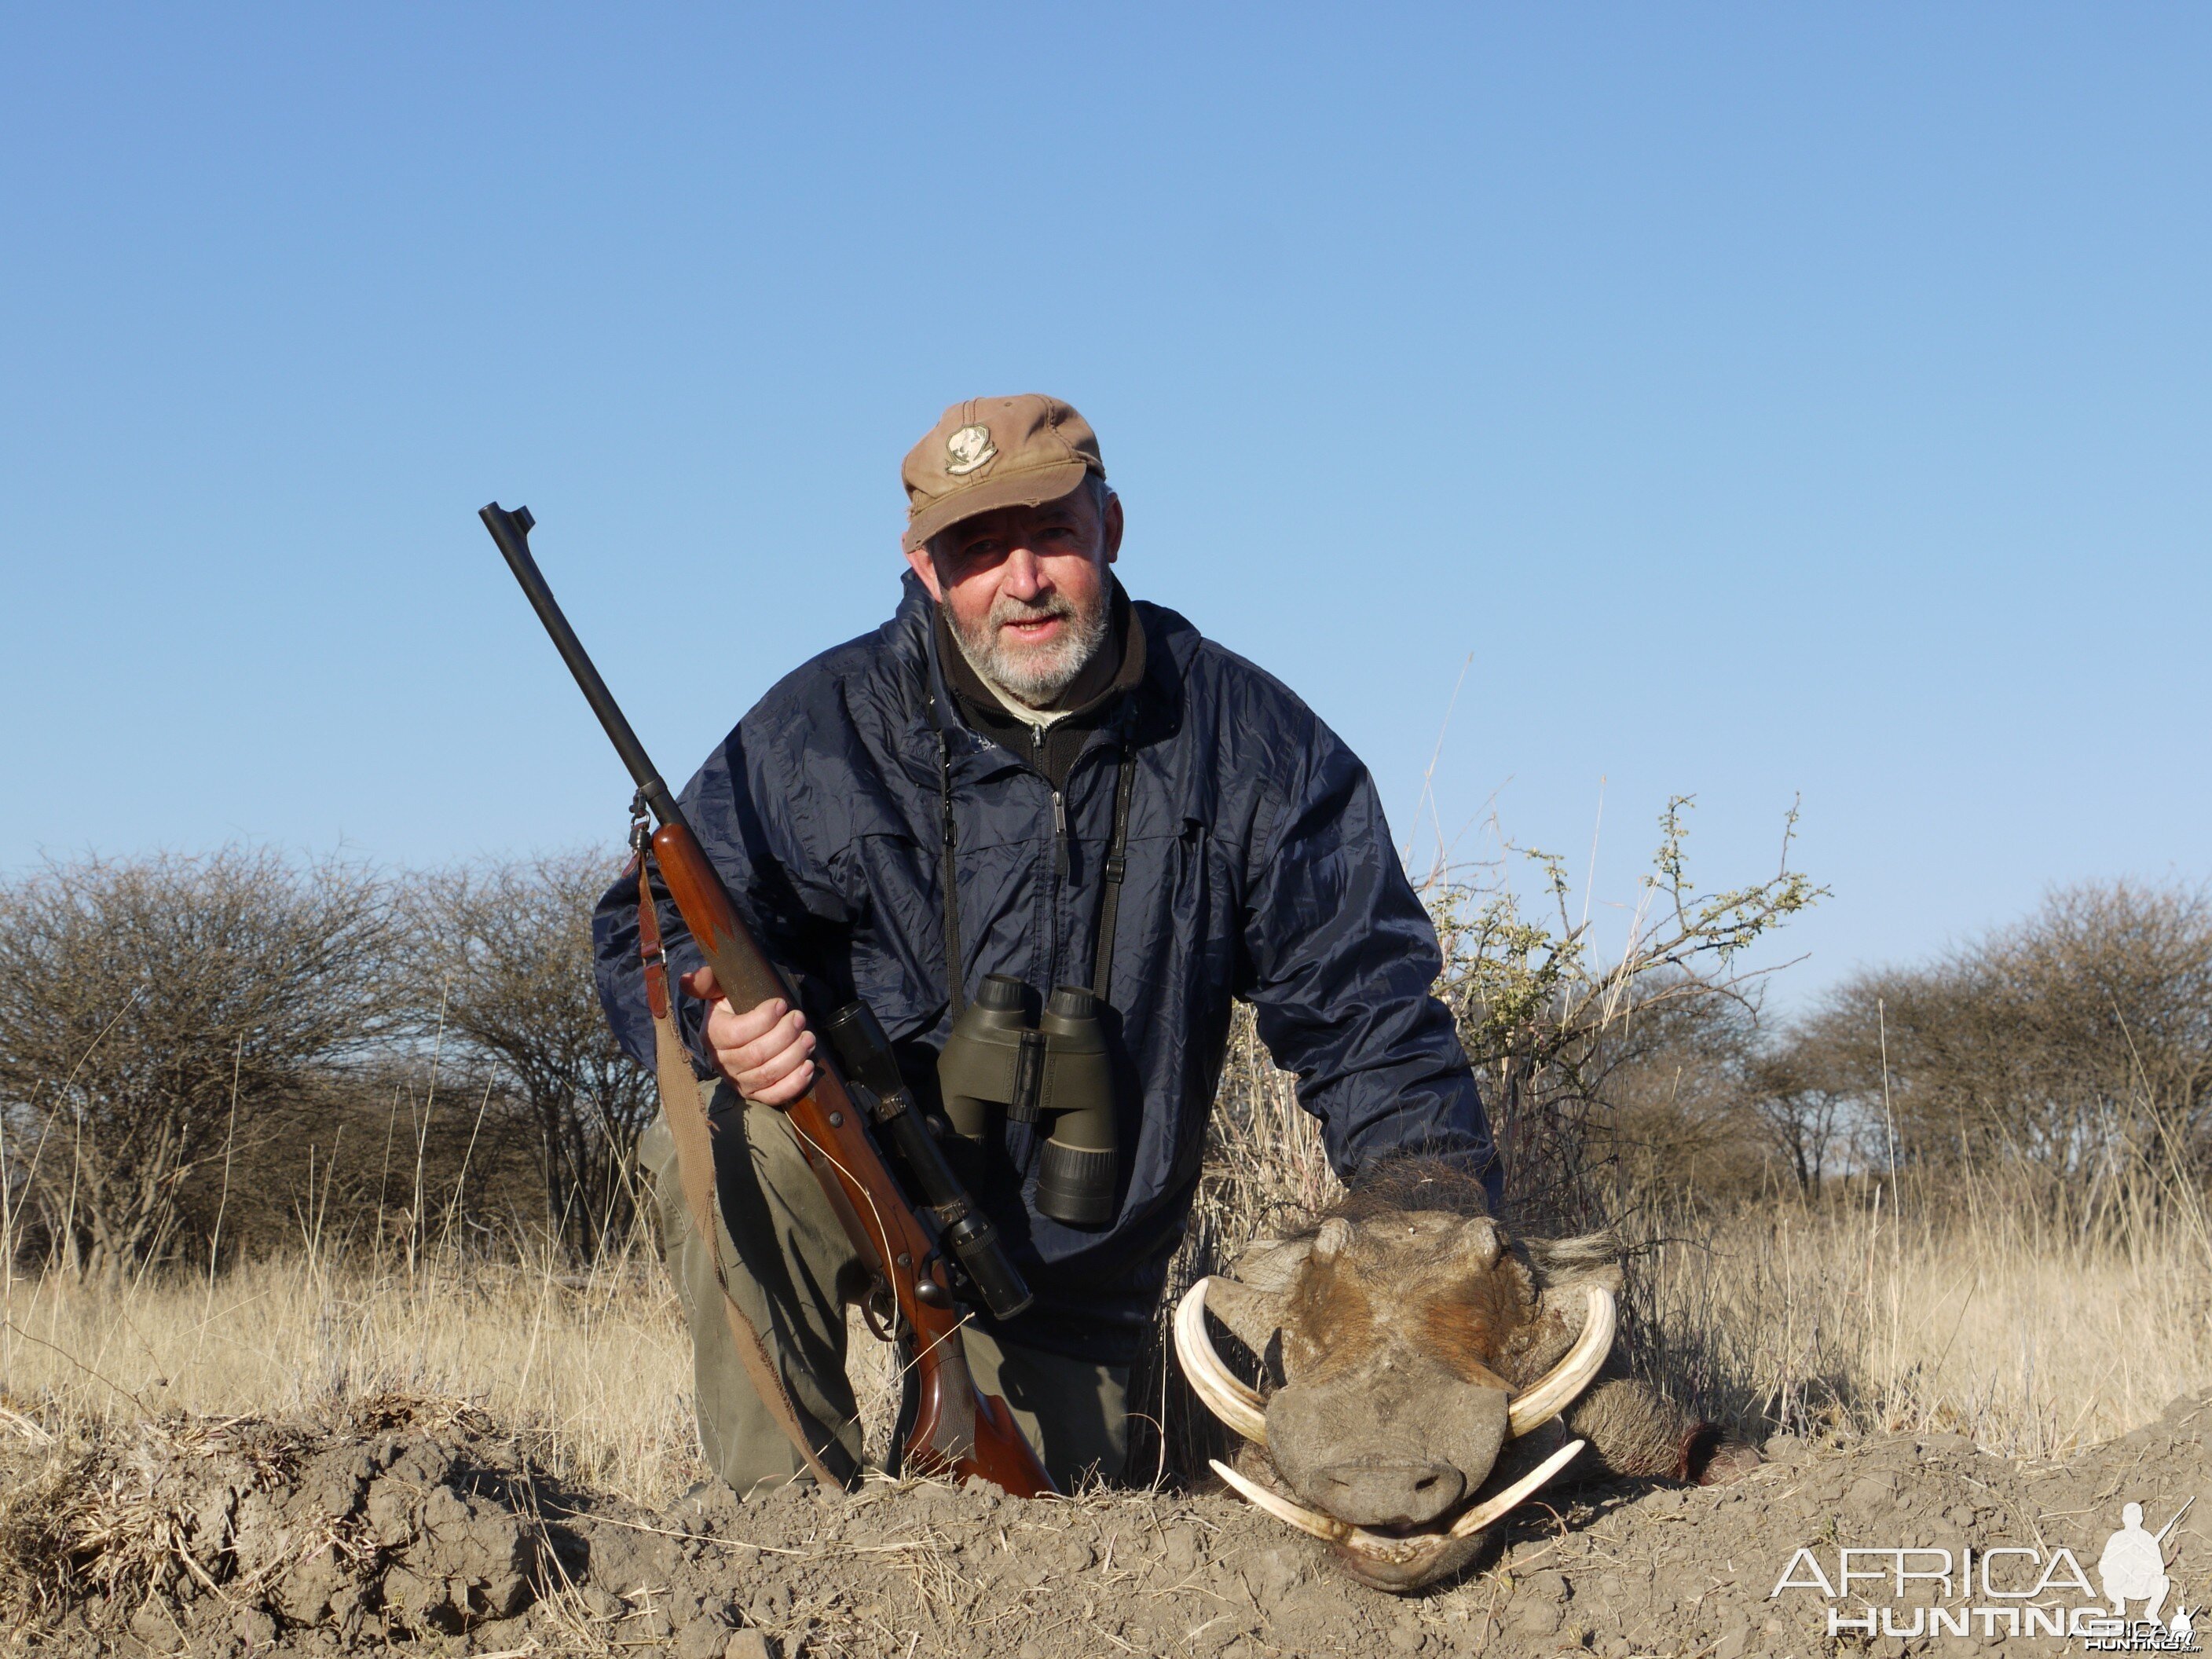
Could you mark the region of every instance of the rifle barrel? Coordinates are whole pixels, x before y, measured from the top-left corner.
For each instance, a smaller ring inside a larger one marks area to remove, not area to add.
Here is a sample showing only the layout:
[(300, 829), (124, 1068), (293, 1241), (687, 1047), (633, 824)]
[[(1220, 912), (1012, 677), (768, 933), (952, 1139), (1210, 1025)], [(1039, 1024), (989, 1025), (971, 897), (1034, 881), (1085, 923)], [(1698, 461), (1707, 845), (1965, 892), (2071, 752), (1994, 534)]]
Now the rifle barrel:
[(2175, 1515), (2159, 1533), (2154, 1535), (2154, 1540), (2162, 1544), (2166, 1536), (2172, 1532), (2195, 1502), (2195, 1496), (2191, 1495)]
[[(816, 1056), (817, 1076), (806, 1092), (783, 1109), (863, 1264), (886, 1281), (896, 1302), (905, 1363), (913, 1368), (917, 1389), (906, 1433), (906, 1456), (915, 1469), (944, 1468), (958, 1477), (975, 1474), (1021, 1496), (1040, 1496), (1056, 1489), (1002, 1398), (976, 1390), (960, 1339), (965, 1316), (957, 1310), (936, 1243), (886, 1164), (828, 1054)], [(526, 507), (509, 512), (494, 501), (479, 514), (661, 828), (652, 839), (653, 855), (680, 915), (732, 1006), (751, 1007), (775, 995), (798, 997), (781, 971), (760, 949), (672, 795), (555, 600), (527, 547), (533, 519)], [(1029, 1292), (1011, 1265), (995, 1254), (998, 1243), (979, 1215), (969, 1215), (954, 1249), (979, 1256), (969, 1275), (1011, 1309), (1025, 1303)], [(970, 1208), (956, 1187), (946, 1193)]]
[(663, 824), (684, 823), (679, 807), (552, 595), (528, 547), (527, 536), (535, 521), (526, 506), (509, 512), (495, 501), (481, 508), (479, 515), (656, 818)]

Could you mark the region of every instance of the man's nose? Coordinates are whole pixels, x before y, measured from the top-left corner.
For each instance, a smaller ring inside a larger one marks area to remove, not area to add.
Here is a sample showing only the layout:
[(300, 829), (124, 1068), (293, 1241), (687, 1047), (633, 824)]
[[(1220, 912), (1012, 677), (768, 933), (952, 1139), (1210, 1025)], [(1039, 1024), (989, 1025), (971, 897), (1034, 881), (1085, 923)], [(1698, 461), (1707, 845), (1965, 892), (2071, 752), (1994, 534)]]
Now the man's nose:
[(1000, 587), (1011, 597), (1024, 600), (1034, 599), (1048, 586), (1039, 557), (1031, 549), (1018, 546), (1011, 551), (1002, 565)]

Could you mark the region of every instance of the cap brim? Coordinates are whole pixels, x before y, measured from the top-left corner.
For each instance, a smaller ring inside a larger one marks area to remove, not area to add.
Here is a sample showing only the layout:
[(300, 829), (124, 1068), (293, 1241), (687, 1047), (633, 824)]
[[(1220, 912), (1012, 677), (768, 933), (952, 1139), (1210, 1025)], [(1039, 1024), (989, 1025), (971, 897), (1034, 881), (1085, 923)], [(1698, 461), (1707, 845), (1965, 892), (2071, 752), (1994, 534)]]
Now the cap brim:
[(909, 552), (918, 550), (932, 538), (952, 525), (975, 515), (1008, 507), (1037, 505), (1067, 495), (1081, 483), (1090, 467), (1079, 459), (997, 474), (945, 497), (910, 520), (902, 536), (902, 547)]

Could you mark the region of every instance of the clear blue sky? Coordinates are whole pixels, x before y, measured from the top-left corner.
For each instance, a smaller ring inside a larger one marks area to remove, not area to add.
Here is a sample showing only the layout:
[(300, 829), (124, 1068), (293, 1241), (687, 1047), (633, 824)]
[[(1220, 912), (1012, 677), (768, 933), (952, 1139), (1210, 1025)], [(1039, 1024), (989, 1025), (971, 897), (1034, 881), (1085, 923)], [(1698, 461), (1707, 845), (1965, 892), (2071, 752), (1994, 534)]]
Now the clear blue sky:
[(1802, 792), (1801, 860), (1835, 895), (1795, 933), (1800, 992), (2026, 912), (2053, 881), (2207, 874), (2212, 429), (2212, 10), (2195, 5), (1062, 8), (11, 7), (0, 19), (1, 872), (55, 856), (258, 841), (398, 863), (566, 845), (620, 832), (627, 787), (473, 515), (488, 498), (535, 509), (541, 561), (665, 771), (682, 776), (772, 679), (896, 602), (898, 458), (950, 400), (985, 392), (1052, 390), (1093, 419), (1130, 517), (1123, 579), (1289, 680), (1370, 763), (1403, 842), (1413, 812), (1462, 663), (1475, 655), (1437, 763), (1437, 820), (1466, 856), (1492, 804), (1511, 834), (1587, 860), (1604, 779), (1600, 901), (1628, 900), (1667, 793), (1698, 796), (1696, 872), (1711, 885), (1771, 870), (1783, 811)]

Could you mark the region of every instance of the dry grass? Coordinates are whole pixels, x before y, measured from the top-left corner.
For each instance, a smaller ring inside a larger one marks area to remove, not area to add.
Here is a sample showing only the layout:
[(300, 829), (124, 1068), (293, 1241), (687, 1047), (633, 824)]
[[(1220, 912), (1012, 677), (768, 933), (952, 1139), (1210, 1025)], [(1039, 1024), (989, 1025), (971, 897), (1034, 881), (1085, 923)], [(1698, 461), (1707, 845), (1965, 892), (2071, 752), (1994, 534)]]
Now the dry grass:
[(2058, 1457), (2155, 1419), (2173, 1398), (2212, 1382), (2212, 1243), (2201, 1208), (2185, 1200), (2084, 1221), (2053, 1221), (2027, 1181), (1974, 1179), (1907, 1195), (1901, 1216), (1884, 1186), (1821, 1207), (1790, 1204), (1706, 1224), (1668, 1226), (1644, 1263), (1644, 1310), (1662, 1334), (1662, 1367), (1718, 1414), (1846, 1433), (1930, 1429), (1966, 1433), (1988, 1449), (2018, 1457)]
[[(118, 1291), (59, 1273), (16, 1280), (5, 1289), (7, 1322), (0, 1330), (0, 1405), (22, 1418), (21, 1434), (41, 1424), (120, 1423), (177, 1412), (204, 1416), (314, 1417), (384, 1395), (465, 1401), (529, 1443), (556, 1474), (653, 1505), (664, 1502), (705, 1475), (693, 1424), (690, 1343), (664, 1270), (650, 1251), (633, 1252), (587, 1275), (509, 1263), (447, 1260), (408, 1272), (332, 1263), (307, 1252), (240, 1268), (216, 1279), (164, 1278)], [(854, 1372), (872, 1449), (880, 1450), (896, 1405), (885, 1353), (855, 1320)], [(12, 1431), (9, 1412), (0, 1408), (0, 1435)]]
[(690, 1344), (658, 1261), (628, 1259), (581, 1279), (489, 1263), (451, 1262), (408, 1273), (332, 1265), (306, 1253), (241, 1268), (215, 1281), (166, 1279), (117, 1291), (58, 1274), (15, 1283), (0, 1340), (0, 1389), (15, 1406), (46, 1419), (117, 1421), (174, 1411), (222, 1416), (311, 1414), (385, 1393), (468, 1400), (510, 1430), (539, 1441), (562, 1474), (649, 1502), (681, 1489), (702, 1474), (691, 1419)]
[[(2100, 1243), (2037, 1228), (2021, 1215), (1910, 1209), (1901, 1224), (1883, 1206), (1858, 1201), (1821, 1208), (1791, 1206), (1670, 1231), (1642, 1261), (1643, 1308), (1661, 1334), (1661, 1370), (1719, 1415), (1845, 1433), (1929, 1427), (1966, 1432), (1988, 1449), (2019, 1456), (2056, 1456), (2152, 1419), (2175, 1396), (2212, 1382), (2212, 1250), (2193, 1224), (2149, 1221), (2129, 1236)], [(15, 1281), (0, 1356), (0, 1435), (183, 1412), (210, 1416), (313, 1414), (385, 1394), (465, 1400), (529, 1440), (562, 1475), (649, 1504), (663, 1503), (705, 1474), (693, 1437), (689, 1343), (658, 1261), (645, 1256), (580, 1279), (483, 1262), (405, 1274), (339, 1270), (304, 1255), (245, 1267), (216, 1281), (155, 1280), (120, 1293), (57, 1275)], [(878, 1347), (863, 1334), (854, 1345), (874, 1444), (880, 1445), (890, 1397)], [(1238, 1217), (1217, 1194), (1211, 1238), (1225, 1248)]]
[[(1928, 1426), (1965, 1431), (1994, 1451), (2051, 1457), (2150, 1420), (2176, 1395), (2212, 1383), (2212, 1228), (2191, 1193), (2082, 1217), (2029, 1180), (1984, 1177), (1906, 1194), (1901, 1212), (1887, 1182), (1820, 1206), (1784, 1204), (1723, 1218), (1641, 1219), (1637, 1307), (1659, 1376), (1710, 1413), (1747, 1424), (1852, 1433)], [(315, 1413), (386, 1394), (465, 1401), (519, 1435), (561, 1475), (657, 1505), (704, 1474), (693, 1431), (689, 1342), (665, 1278), (650, 1249), (636, 1248), (589, 1275), (430, 1253), (377, 1265), (338, 1260), (309, 1242), (294, 1255), (208, 1279), (171, 1276), (118, 1291), (58, 1274), (0, 1281), (0, 1436), (183, 1412), (208, 1415)], [(1221, 1132), (1170, 1292), (1225, 1261), (1240, 1243), (1324, 1201), (1336, 1191), (1312, 1120), (1297, 1107), (1290, 1079), (1259, 1060), (1246, 1031), (1222, 1091)], [(872, 1450), (882, 1447), (892, 1405), (883, 1350), (856, 1332), (855, 1367)], [(1168, 1378), (1139, 1378), (1139, 1410), (1169, 1420), (1170, 1468), (1188, 1449)], [(1141, 1450), (1137, 1474), (1151, 1474), (1154, 1448)]]

